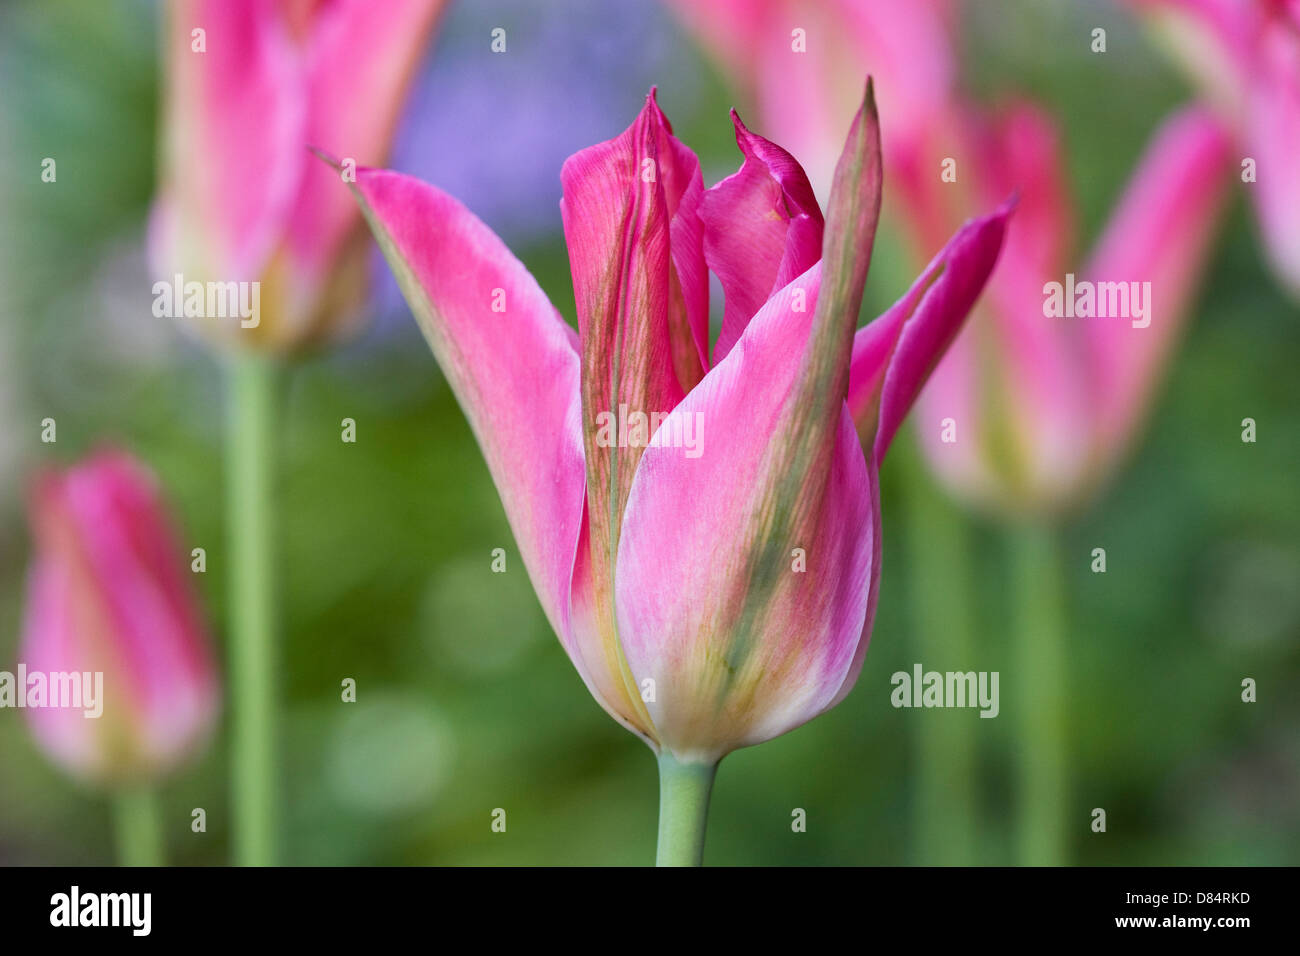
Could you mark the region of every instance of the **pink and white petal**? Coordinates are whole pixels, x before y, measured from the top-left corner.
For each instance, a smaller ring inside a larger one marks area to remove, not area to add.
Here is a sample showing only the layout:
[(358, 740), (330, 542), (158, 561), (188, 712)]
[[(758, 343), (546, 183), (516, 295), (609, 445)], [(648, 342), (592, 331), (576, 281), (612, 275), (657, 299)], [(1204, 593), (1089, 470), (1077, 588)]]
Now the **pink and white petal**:
[(81, 551), (111, 622), (113, 638), (143, 720), (140, 731), (154, 754), (180, 754), (189, 750), (194, 738), (206, 734), (216, 713), (218, 689), (206, 631), (179, 538), (162, 509), (161, 493), (153, 476), (124, 454), (106, 451), (63, 478), (62, 505), (66, 516), (78, 529)]
[(868, 526), (865, 530), (870, 544), (870, 556), (869, 585), (863, 629), (847, 673), (834, 697), (823, 710), (828, 710), (838, 704), (854, 687), (859, 677), (870, 642), (877, 606), (883, 554), (883, 529), (878, 478), (879, 462), (870, 458), (867, 462), (868, 489), (870, 494), (870, 513)]
[(1214, 238), (1225, 199), (1231, 162), (1229, 141), (1219, 121), (1205, 109), (1191, 106), (1175, 113), (1156, 131), (1083, 272), (1091, 282), (1150, 283), (1144, 318), (1082, 319), (1090, 380), (1097, 456), (1110, 461), (1124, 449), (1144, 414), (1162, 364), (1188, 315), (1190, 304)]
[(914, 0), (895, 4), (842, 0), (794, 3), (777, 0), (674, 0), (671, 6), (718, 59), (745, 98), (757, 101), (766, 130), (801, 158), (819, 196), (828, 196), (832, 173), (844, 139), (840, 119), (857, 107), (860, 96), (859, 78), (868, 72), (877, 78), (889, 175), (894, 176), (900, 159), (916, 147), (915, 141), (950, 96), (955, 68), (951, 37), (953, 5), (946, 0)]
[[(861, 101), (861, 80), (873, 67), (862, 59), (852, 38), (845, 36), (842, 20), (830, 4), (810, 5), (797, 8), (784, 4), (770, 20), (763, 36), (761, 52), (754, 65), (758, 112), (765, 132), (798, 156), (820, 201), (828, 202), (834, 173), (843, 144), (843, 118), (853, 113)], [(802, 33), (801, 41), (808, 53), (794, 49), (796, 29)]]
[(907, 149), (952, 97), (957, 63), (953, 43), (956, 10), (951, 0), (914, 0), (905, 4), (862, 3), (857, 0), (834, 0), (844, 35), (853, 45), (842, 72), (831, 76), (851, 79), (854, 73), (870, 72), (876, 80), (882, 123), (882, 135), (888, 163), (895, 147)]
[[(286, 227), (296, 187), (310, 158), (306, 153), (306, 72), (273, 0), (176, 0), (168, 6), (164, 35), (167, 82), (164, 86), (160, 186), (150, 225), (150, 255), (154, 271), (167, 277), (178, 271), (198, 281), (257, 281)], [(193, 48), (202, 40), (203, 51)]]
[[(385, 163), (407, 90), (447, 0), (388, 0), (380, 16), (369, 0), (333, 0), (314, 9), (303, 27), (308, 85), (306, 137), (303, 142), (354, 161), (355, 165), (378, 167)], [(356, 205), (338, 185), (336, 173), (320, 163), (308, 162), (298, 183), (289, 224), (288, 249), (298, 281), (310, 286), (320, 285), (349, 233), (361, 223)]]
[[(1075, 223), (1059, 129), (1054, 119), (1036, 104), (1021, 101), (998, 119), (984, 164), (993, 172), (994, 190), (1013, 189), (1020, 194), (1015, 216), (1008, 229), (998, 267), (991, 279), (981, 320), (958, 338), (950, 355), (966, 349), (979, 355), (968, 363), (978, 382), (979, 401), (958, 415), (959, 442), (977, 447), (999, 506), (1009, 504), (1018, 509), (1057, 510), (1076, 497), (1086, 478), (1090, 450), (1078, 437), (1089, 430), (1090, 411), (1086, 379), (1080, 358), (1074, 319), (1044, 315), (1044, 287), (1047, 282), (1065, 282), (1065, 272), (1073, 265)], [(951, 444), (942, 449), (939, 432), (934, 431), (926, 444), (934, 460), (960, 458)], [(935, 374), (936, 380), (946, 375), (947, 359)], [(990, 200), (1006, 192), (988, 193)]]
[(112, 727), (110, 734), (121, 740), (132, 740), (141, 721), (130, 693), (119, 692), (119, 681), (125, 670), (116, 659), (94, 649), (113, 646), (100, 638), (106, 634), (100, 608), (87, 605), (84, 575), (80, 580), (68, 562), (39, 557), (33, 561), (28, 573), (22, 637), (18, 650), (18, 660), (31, 673), (103, 673), (106, 695), (111, 698), (100, 719), (86, 719), (82, 709), (69, 707), (44, 707), (26, 709), (27, 722), (38, 744), (55, 763), (81, 779), (100, 781), (112, 778), (113, 771), (101, 732)]
[(562, 637), (566, 651), (577, 667), (592, 695), (607, 713), (628, 730), (640, 737), (658, 753), (659, 749), (657, 733), (641, 699), (641, 692), (628, 668), (616, 632), (611, 640), (611, 633), (616, 623), (613, 619), (613, 602), (605, 589), (598, 590), (595, 577), (588, 516), (584, 510), (581, 533), (574, 563), (570, 596), (568, 633)]
[[(619, 662), (622, 682), (626, 680), (614, 619), (614, 569), (623, 512), (633, 477), (651, 432), (652, 416), (667, 414), (702, 375), (703, 354), (693, 326), (704, 313), (703, 233), (696, 216), (703, 189), (697, 160), (671, 136), (671, 128), (655, 102), (653, 89), (640, 115), (622, 135), (571, 156), (562, 169), (563, 198), (561, 208), (574, 283), (581, 349), (582, 436), (587, 478), (587, 531), (590, 548), (591, 602), (606, 658)], [(698, 274), (677, 269), (675, 257), (698, 264)], [(632, 696), (641, 727), (650, 724), (637, 695)]]
[[(637, 119), (619, 136), (576, 153), (563, 164), (561, 206), (573, 280), (584, 366), (584, 389), (592, 389), (590, 414), (617, 408), (625, 400), (633, 410), (667, 412), (702, 375), (703, 353), (699, 346), (701, 307), (707, 311), (707, 280), (703, 265), (703, 229), (698, 223), (698, 206), (704, 193), (697, 158), (671, 134), (671, 127), (655, 101), (653, 89)], [(688, 268), (684, 281), (675, 259), (680, 258)], [(617, 373), (617, 394), (611, 393), (611, 371)]]
[(1014, 201), (1008, 201), (994, 213), (967, 223), (951, 239), (897, 304), (855, 334), (847, 401), (863, 441), (877, 464), (882, 462), (892, 440), (919, 393), (969, 315), (997, 262)]
[[(999, 501), (1003, 491), (1003, 477), (994, 469), (998, 457), (986, 454), (990, 434), (997, 428), (983, 395), (990, 377), (998, 374), (996, 367), (990, 369), (989, 352), (980, 348), (994, 320), (987, 305), (977, 305), (968, 328), (956, 337), (919, 396), (911, 416), (919, 445), (931, 470), (946, 488), (963, 501), (987, 507)], [(857, 418), (860, 431), (864, 420)]]
[[(904, 4), (861, 3), (856, 0), (834, 0), (821, 3), (787, 4), (771, 21), (765, 35), (766, 48), (757, 63), (760, 112), (767, 132), (801, 158), (819, 197), (827, 197), (843, 135), (842, 118), (856, 108), (860, 97), (860, 77), (869, 73), (876, 79), (886, 163), (891, 176), (899, 160), (912, 150), (931, 118), (941, 111), (951, 94), (955, 63), (948, 23), (951, 4), (943, 0), (913, 0)], [(794, 30), (801, 30), (806, 52), (796, 52)]]
[(1279, 18), (1268, 26), (1261, 39), (1260, 59), (1246, 116), (1245, 147), (1257, 165), (1257, 182), (1248, 186), (1254, 203), (1269, 260), (1293, 297), (1300, 299), (1300, 12), (1295, 12), (1293, 21), (1286, 22)]
[(552, 627), (563, 640), (567, 637), (569, 590), (585, 495), (576, 338), (532, 277), (492, 231), (452, 197), (412, 177), (362, 167), (353, 189), (407, 300), (482, 449), (528, 572)]
[(777, 145), (749, 131), (733, 109), (737, 143), (744, 158), (739, 170), (706, 191), (701, 211), (705, 231), (704, 250), (708, 266), (719, 278), (726, 298), (722, 326), (713, 354), (715, 362), (722, 360), (753, 317), (771, 295), (811, 267), (821, 256), (823, 217), (806, 175), (793, 157)]
[(1076, 218), (1067, 177), (1067, 167), (1058, 125), (1051, 115), (1036, 104), (1021, 100), (995, 119), (982, 147), (980, 178), (981, 202), (992, 205), (1013, 194), (1017, 196), (1014, 226), (1006, 232), (1004, 254), (1034, 276), (1058, 274), (1072, 258)]
[(704, 251), (705, 227), (700, 214), (705, 193), (699, 159), (691, 149), (671, 135), (671, 125), (656, 103), (652, 90), (649, 103), (661, 118), (658, 170), (670, 223), (671, 260), (669, 324), (674, 353), (673, 362), (684, 392), (695, 386), (709, 367), (709, 280)]
[(974, 169), (980, 201), (994, 202), (1014, 189), (1018, 197), (1014, 219), (1008, 225), (997, 267), (968, 327), (956, 338), (920, 396), (920, 442), (931, 464), (947, 485), (968, 501), (985, 507), (1046, 508), (1073, 494), (1085, 472), (1089, 456), (1087, 444), (1077, 438), (1088, 430), (1088, 402), (1071, 321), (1044, 316), (1043, 283), (1063, 280), (1070, 250), (1073, 215), (1065, 182), (1065, 167), (1054, 122), (1035, 105), (1021, 102), (991, 123), (973, 115), (970, 127), (977, 130)]
[[(770, 300), (731, 351), (661, 425), (662, 443), (647, 449), (631, 489), (618, 556), (617, 597), (619, 636), (635, 683), (653, 680), (654, 698), (647, 705), (661, 745), (682, 760), (711, 761), (736, 748), (762, 742), (802, 724), (832, 704), (852, 671), (864, 632), (874, 564), (873, 480), (843, 403), (821, 488), (805, 485), (799, 502), (778, 502), (771, 492), (782, 483), (779, 468), (790, 446), (791, 403), (797, 399), (800, 363), (791, 359), (807, 351), (812, 310), (796, 311), (795, 302), (816, 300), (821, 270), (816, 266)], [(772, 510), (778, 504), (798, 512), (793, 521), (782, 521)], [(797, 548), (805, 552), (806, 570), (800, 570)]]
[(1243, 115), (1251, 97), (1249, 77), (1255, 68), (1257, 36), (1264, 21), (1262, 11), (1270, 0), (1129, 0), (1127, 4), (1150, 22), (1160, 43), (1194, 82), (1202, 98), (1219, 112), (1224, 121), (1234, 122)]

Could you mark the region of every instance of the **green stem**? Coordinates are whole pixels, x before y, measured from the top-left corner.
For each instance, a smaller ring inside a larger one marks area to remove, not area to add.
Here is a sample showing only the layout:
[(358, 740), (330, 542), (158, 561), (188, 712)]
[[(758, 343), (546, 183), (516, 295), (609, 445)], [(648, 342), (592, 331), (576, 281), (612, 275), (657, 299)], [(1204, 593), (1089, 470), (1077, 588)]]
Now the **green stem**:
[(120, 790), (113, 795), (113, 807), (114, 825), (118, 856), (120, 865), (134, 867), (164, 865), (164, 842), (160, 823), (156, 793), (147, 787)]
[(1052, 528), (1030, 524), (1017, 527), (1010, 532), (1015, 628), (1019, 724), (1021, 813), (1018, 854), (1021, 865), (1053, 866), (1066, 864), (1067, 772), (1065, 718), (1068, 692), (1065, 668), (1066, 638), (1063, 569), (1058, 543)]
[(276, 805), (276, 757), (274, 562), (271, 554), (274, 529), (274, 426), (276, 415), (276, 368), (271, 360), (252, 355), (233, 358), (229, 378), (230, 395), (228, 447), (228, 528), (230, 551), (230, 696), (232, 716), (231, 769), (234, 862), (238, 865), (266, 866), (275, 863)]
[(661, 866), (698, 866), (702, 864), (708, 807), (717, 765), (681, 763), (665, 752), (659, 758), (660, 782), (660, 811), (656, 865)]
[[(903, 489), (906, 549), (909, 565), (910, 602), (914, 629), (914, 659), (930, 671), (974, 671), (975, 591), (971, 561), (970, 525), (962, 513), (937, 489), (927, 473), (912, 442), (899, 451), (905, 480)], [(938, 708), (914, 712), (917, 771), (915, 862), (924, 865), (968, 866), (976, 863), (978, 824), (976, 785), (977, 722), (969, 711)]]

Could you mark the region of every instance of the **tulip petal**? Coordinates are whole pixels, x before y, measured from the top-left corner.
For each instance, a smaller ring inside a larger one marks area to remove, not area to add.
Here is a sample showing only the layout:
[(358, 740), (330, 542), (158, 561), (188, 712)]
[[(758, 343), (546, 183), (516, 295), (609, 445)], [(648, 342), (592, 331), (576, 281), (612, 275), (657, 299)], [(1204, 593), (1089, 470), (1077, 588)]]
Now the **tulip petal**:
[[(335, 0), (318, 8), (304, 25), (305, 64), (308, 87), (306, 133), (301, 145), (311, 144), (363, 166), (384, 166), (408, 87), (435, 23), (446, 5), (446, 0), (389, 0), (379, 16), (369, 0)], [(289, 286), (280, 292), (291, 299), (281, 307), (280, 323), (295, 322), (299, 328), (273, 330), (279, 335), (298, 340), (309, 333), (312, 340), (331, 337), (331, 321), (353, 317), (364, 285), (368, 249), (357, 205), (338, 186), (333, 171), (309, 158), (300, 147), (303, 166), (293, 202), (280, 277)], [(324, 301), (315, 301), (324, 288)]]
[[(632, 480), (657, 416), (666, 415), (702, 376), (706, 356), (707, 282), (698, 207), (704, 192), (697, 158), (671, 135), (671, 127), (657, 105), (652, 90), (640, 115), (621, 136), (577, 153), (564, 163), (562, 212), (574, 283), (582, 356), (581, 382), (583, 433), (587, 481), (586, 537), (590, 545), (590, 560), (579, 565), (590, 576), (573, 585), (580, 596), (588, 586), (605, 660), (619, 669), (623, 685), (627, 683), (613, 612), (613, 573), (623, 512)], [(642, 727), (649, 723), (637, 694), (628, 694)]]
[(1253, 0), (1128, 0), (1128, 4), (1150, 21), (1157, 37), (1195, 82), (1204, 101), (1212, 104), (1229, 120), (1240, 117), (1248, 104), (1250, 95), (1248, 78), (1255, 65), (1255, 43), (1266, 3)]
[[(104, 673), (106, 684), (115, 685), (124, 670), (114, 658), (94, 651), (108, 633), (101, 623), (103, 610), (85, 599), (87, 576), (77, 577), (72, 568), (63, 563), (35, 558), (28, 574), (23, 632), (18, 659), (31, 673)], [(99, 735), (100, 722), (86, 719), (81, 709), (52, 708), (28, 709), (27, 720), (35, 740), (55, 763), (82, 778), (98, 780), (111, 778), (113, 769), (105, 752), (108, 741)], [(110, 717), (130, 729), (119, 736), (129, 740), (140, 722), (130, 705), (130, 694), (118, 694)], [(122, 764), (124, 755), (119, 752), (113, 756)]]
[[(232, 3), (225, 0), (178, 0), (168, 5), (164, 40), (169, 79), (164, 88), (161, 183), (150, 229), (150, 251), (155, 271), (167, 277), (178, 271), (198, 281), (257, 281), (285, 227), (306, 157), (306, 85), (300, 57), (272, 0)], [(231, 144), (257, 142), (257, 149), (231, 149)]]
[(1257, 184), (1249, 185), (1270, 262), (1293, 296), (1300, 301), (1300, 7), (1295, 7), (1294, 22), (1283, 22), (1280, 18), (1268, 26), (1261, 37), (1260, 64), (1246, 118), (1246, 145), (1257, 164)]
[(879, 126), (877, 120), (872, 80), (868, 77), (863, 103), (857, 112), (835, 172), (826, 219), (820, 274), (821, 282), (806, 350), (802, 351), (797, 395), (791, 405), (790, 433), (794, 436), (784, 490), (777, 496), (791, 500), (799, 493), (795, 485), (811, 473), (815, 487), (841, 408), (848, 393), (853, 342), (879, 216), (882, 181)]
[(779, 146), (747, 130), (735, 110), (731, 111), (738, 146), (745, 157), (739, 170), (706, 191), (700, 213), (705, 228), (704, 249), (707, 265), (719, 277), (725, 294), (725, 308), (721, 330), (713, 352), (714, 363), (724, 358), (756, 312), (776, 292), (812, 266), (821, 256), (823, 217), (806, 175), (795, 159)]
[(953, 10), (949, 0), (909, 0), (899, 3), (834, 0), (794, 3), (783, 0), (675, 0), (670, 4), (689, 28), (706, 44), (747, 99), (757, 103), (765, 130), (800, 157), (819, 196), (826, 195), (842, 142), (841, 118), (857, 107), (860, 93), (856, 78), (869, 71), (876, 78), (890, 175), (901, 157), (912, 151), (917, 137), (950, 96), (955, 65), (949, 37)]
[(1209, 251), (1226, 194), (1229, 166), (1229, 143), (1219, 122), (1206, 110), (1192, 106), (1175, 113), (1156, 131), (1082, 274), (1093, 282), (1150, 283), (1144, 318), (1082, 318), (1087, 351), (1098, 454), (1111, 459), (1127, 442), (1146, 408), (1159, 368), (1186, 318), (1191, 297)]
[(847, 400), (864, 447), (871, 449), (874, 460), (881, 463), (896, 432), (927, 379), (965, 321), (995, 266), (1015, 201), (1009, 201), (992, 214), (966, 223), (927, 267), (906, 294), (888, 310), (855, 334)]
[(565, 646), (583, 676), (591, 693), (611, 717), (640, 737), (658, 753), (659, 747), (657, 732), (642, 700), (640, 690), (626, 661), (616, 630), (610, 586), (598, 584), (594, 571), (596, 566), (591, 539), (591, 525), (585, 509), (572, 577), (569, 610), (569, 634)]
[(1249, 186), (1270, 264), (1290, 292), (1300, 299), (1300, 165), (1295, 158), (1300, 147), (1300, 4), (1294, 0), (1128, 0), (1134, 8), (1148, 16), (1177, 59), (1197, 85), (1202, 100), (1216, 110), (1222, 123), (1232, 130), (1243, 154), (1255, 162), (1257, 178)]
[[(767, 740), (817, 715), (836, 698), (848, 677), (866, 628), (874, 543), (874, 467), (863, 458), (845, 401), (852, 337), (861, 301), (880, 202), (879, 132), (869, 83), (837, 168), (826, 223), (823, 259), (771, 298), (727, 355), (663, 422), (634, 479), (619, 549), (616, 589), (619, 638), (636, 687), (652, 680), (656, 692), (646, 704), (659, 744), (681, 760), (714, 761), (733, 748)], [(669, 520), (680, 531), (670, 547), (664, 547), (662, 529)], [(708, 446), (691, 448), (687, 436), (702, 438), (707, 424)], [(810, 554), (817, 566), (810, 572), (803, 563)]]
[(984, 506), (1018, 510), (1058, 508), (1077, 488), (1090, 458), (1088, 443), (1079, 439), (1089, 432), (1091, 418), (1074, 320), (1044, 315), (1044, 283), (1065, 281), (1071, 266), (1074, 215), (1065, 180), (1065, 165), (1058, 132), (1050, 116), (1031, 103), (1021, 102), (991, 122), (976, 114), (963, 117), (966, 128), (974, 131), (969, 169), (978, 202), (994, 203), (1014, 189), (1019, 198), (986, 293), (967, 329), (957, 336), (919, 397), (918, 435), (933, 469), (966, 499)]
[(498, 490), (529, 575), (554, 630), (567, 643), (569, 587), (585, 498), (578, 384), (579, 364), (574, 335), (529, 273), (494, 234), (456, 200), (433, 187), (397, 173), (361, 167), (354, 188), (369, 223), (440, 366), (467, 417)]
[[(877, 574), (874, 473), (861, 453), (848, 411), (841, 400), (820, 488), (807, 484), (796, 503), (774, 498), (795, 435), (789, 430), (801, 364), (791, 358), (807, 351), (821, 271), (817, 265), (767, 302), (729, 353), (669, 416), (660, 429), (662, 444), (647, 449), (632, 485), (618, 556), (617, 593), (619, 636), (636, 685), (655, 689), (647, 706), (661, 745), (682, 760), (713, 761), (732, 749), (768, 740), (814, 717), (836, 699), (851, 673), (866, 631), (872, 579)], [(797, 547), (804, 550), (807, 570), (799, 570)]]

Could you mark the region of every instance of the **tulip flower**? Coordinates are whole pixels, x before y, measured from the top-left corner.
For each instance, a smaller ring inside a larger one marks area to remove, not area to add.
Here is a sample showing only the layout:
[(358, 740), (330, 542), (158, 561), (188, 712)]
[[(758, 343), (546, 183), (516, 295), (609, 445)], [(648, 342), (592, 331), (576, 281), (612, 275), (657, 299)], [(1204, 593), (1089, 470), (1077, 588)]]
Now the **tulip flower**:
[(1300, 153), (1300, 0), (1127, 0), (1130, 6), (1146, 14), (1199, 87), (1203, 99), (1234, 133), (1241, 178), (1251, 195), (1269, 263), (1289, 293), (1300, 301), (1300, 164), (1296, 158)]
[(232, 809), (236, 863), (273, 863), (277, 830), (274, 734), (275, 569), (272, 563), (278, 374), (281, 361), (337, 338), (354, 324), (366, 285), (368, 242), (354, 203), (338, 192), (334, 175), (311, 156), (310, 147), (330, 148), (348, 165), (383, 162), (416, 61), (446, 0), (391, 0), (380, 8), (366, 0), (171, 0), (166, 10), (160, 177), (149, 237), (155, 280), (154, 314), (185, 318), (200, 334), (228, 346), (229, 392), (228, 504), (231, 548)]
[[(1022, 689), (1020, 855), (1022, 862), (1040, 865), (1066, 862), (1066, 840), (1061, 809), (1068, 801), (1063, 699), (1068, 697), (1062, 560), (1056, 541), (1056, 523), (1091, 499), (1131, 445), (1152, 398), (1159, 375), (1184, 322), (1213, 237), (1228, 183), (1229, 144), (1220, 123), (1206, 109), (1186, 108), (1167, 119), (1154, 136), (1090, 255), (1075, 265), (1073, 218), (1054, 123), (1035, 107), (1020, 103), (995, 120), (963, 108), (936, 126), (921, 173), (904, 176), (900, 190), (915, 240), (924, 247), (964, 210), (1006, 189), (1020, 190), (1020, 207), (999, 267), (975, 316), (940, 363), (920, 399), (917, 418), (921, 449), (941, 482), (964, 502), (1002, 517), (1012, 561), (1015, 646)], [(956, 159), (957, 182), (942, 182), (934, 173), (944, 156)], [(960, 550), (959, 535), (949, 535), (947, 547)], [(922, 542), (916, 552), (935, 560)]]
[[(700, 862), (707, 802), (716, 764), (728, 752), (782, 735), (836, 704), (857, 681), (871, 627), (882, 553), (877, 468), (923, 381), (959, 327), (995, 262), (1009, 208), (963, 225), (902, 300), (854, 336), (880, 201), (877, 116), (869, 87), (840, 159), (824, 220), (802, 167), (785, 150), (734, 122), (744, 161), (736, 174), (705, 190), (696, 154), (678, 140), (652, 95), (624, 134), (575, 154), (563, 165), (561, 208), (577, 304), (576, 336), (506, 246), (453, 197), (414, 179), (386, 170), (360, 169), (353, 190), (481, 446), (542, 607), (588, 689), (606, 711), (659, 755), (661, 775), (660, 863)], [(727, 296), (727, 313), (718, 343), (709, 349), (707, 271), (718, 274)]]
[[(50, 759), (80, 780), (119, 792), (127, 826), (143, 827), (146, 844), (155, 843), (142, 794), (204, 746), (218, 712), (219, 687), (205, 626), (184, 564), (185, 556), (164, 510), (155, 478), (139, 463), (121, 452), (103, 452), (63, 473), (42, 475), (33, 486), (29, 513), (35, 548), (29, 575), (19, 662), (26, 675), (26, 713), (35, 739)], [(35, 685), (46, 687), (44, 702), (34, 701)]]
[(380, 12), (364, 0), (307, 3), (266, 0), (173, 0), (167, 5), (160, 187), (149, 239), (156, 278), (169, 282), (179, 273), (185, 282), (261, 282), (258, 316), (199, 316), (197, 329), (244, 348), (286, 355), (336, 338), (356, 319), (365, 284), (368, 248), (355, 206), (334, 189), (334, 177), (309, 154), (309, 144), (330, 149), (362, 165), (384, 162), (406, 90), (445, 0), (394, 0)]
[(958, 184), (940, 182), (936, 175), (919, 175), (902, 184), (915, 233), (924, 246), (967, 206), (975, 209), (989, 197), (1019, 188), (1022, 209), (1008, 235), (1002, 263), (977, 314), (937, 369), (919, 404), (921, 446), (939, 478), (964, 501), (1002, 514), (1052, 516), (1081, 505), (1113, 469), (1143, 420), (1159, 372), (1186, 318), (1226, 194), (1230, 144), (1211, 113), (1196, 107), (1176, 111), (1155, 134), (1089, 257), (1075, 265), (1073, 220), (1054, 123), (1038, 109), (1022, 102), (991, 122), (970, 111), (945, 126), (965, 142), (947, 144), (934, 154), (955, 156), (962, 173)]
[(719, 0), (703, 3), (688, 0), (670, 0), (681, 20), (718, 60), (748, 102), (755, 104), (765, 128), (802, 158), (819, 197), (826, 193), (841, 145), (840, 118), (854, 108), (858, 77), (864, 69), (874, 75), (881, 103), (882, 138), (886, 171), (891, 180), (898, 168), (908, 165), (932, 118), (943, 110), (954, 92), (956, 68), (948, 37), (956, 13), (950, 0)]

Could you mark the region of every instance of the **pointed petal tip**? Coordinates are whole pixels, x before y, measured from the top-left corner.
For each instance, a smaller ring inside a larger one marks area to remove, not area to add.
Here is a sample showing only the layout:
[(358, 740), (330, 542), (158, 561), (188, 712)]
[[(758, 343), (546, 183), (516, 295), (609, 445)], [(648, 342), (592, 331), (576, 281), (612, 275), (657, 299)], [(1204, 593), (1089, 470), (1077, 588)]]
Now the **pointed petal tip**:
[(342, 167), (341, 160), (325, 150), (321, 148), (309, 143), (305, 148), (319, 159), (337, 171), (341, 171)]
[(861, 135), (858, 131), (864, 128), (874, 131), (868, 136), (876, 141), (876, 148), (879, 149), (880, 131), (879, 115), (874, 90), (874, 78), (869, 74), (866, 79), (862, 102), (853, 118), (845, 150), (855, 137)]
[(762, 138), (753, 133), (744, 123), (734, 106), (730, 111), (734, 129), (736, 142), (742, 153), (746, 156), (751, 156), (756, 139), (762, 142)]
[(996, 207), (992, 211), (985, 214), (971, 217), (964, 222), (953, 237), (968, 235), (994, 225), (1000, 230), (1005, 229), (1008, 221), (1017, 210), (1022, 197), (1020, 188), (1016, 188)]
[(1005, 230), (1010, 219), (1017, 210), (1022, 198), (1020, 189), (1016, 188), (996, 207), (990, 212), (984, 215), (973, 217), (967, 221), (959, 232), (964, 232), (970, 228), (981, 229), (995, 225), (999, 231)]
[(823, 238), (824, 287), (835, 291), (830, 297), (824, 292), (818, 303), (819, 312), (834, 313), (841, 333), (851, 334), (850, 324), (855, 325), (868, 269), (880, 208), (883, 172), (881, 157), (880, 128), (875, 108), (872, 79), (868, 76), (862, 105), (855, 115), (834, 170), (829, 198), (825, 211), (825, 230)]
[(865, 81), (863, 99), (858, 113), (868, 115), (874, 119), (878, 117), (878, 112), (874, 88), (874, 75), (868, 74)]
[(651, 85), (645, 99), (645, 104), (637, 118), (637, 123), (648, 115), (666, 131), (671, 134), (673, 131), (671, 123), (663, 111), (657, 99), (658, 85)]
[[(374, 176), (391, 175), (401, 176), (405, 175), (383, 167), (372, 167), (354, 163), (350, 168), (345, 168), (344, 161), (331, 153), (312, 144), (306, 144), (306, 149), (340, 175), (344, 185), (355, 195), (361, 195), (360, 188), (363, 182), (369, 182)], [(352, 175), (343, 175), (348, 172)]]

